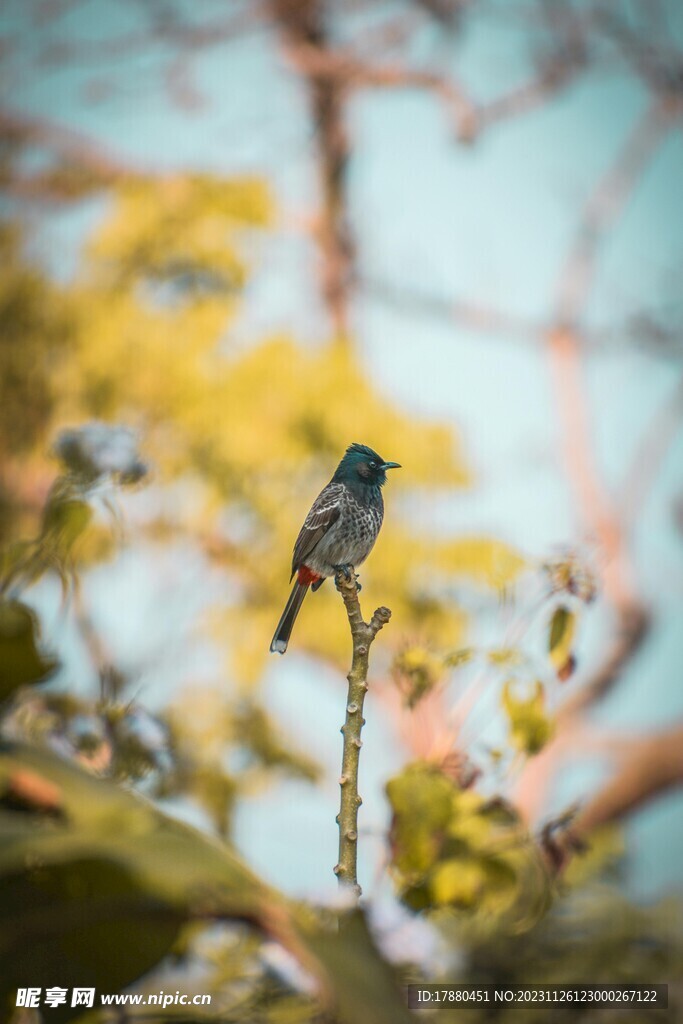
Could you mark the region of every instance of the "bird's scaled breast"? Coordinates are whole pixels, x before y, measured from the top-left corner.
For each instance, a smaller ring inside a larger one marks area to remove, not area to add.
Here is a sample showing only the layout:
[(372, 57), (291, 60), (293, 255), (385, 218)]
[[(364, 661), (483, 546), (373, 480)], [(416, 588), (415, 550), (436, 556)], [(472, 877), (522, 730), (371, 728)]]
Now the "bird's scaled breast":
[(381, 505), (368, 504), (359, 501), (352, 495), (348, 495), (343, 505), (338, 525), (341, 533), (351, 542), (358, 540), (373, 543), (376, 538), (382, 524), (383, 514), (383, 509)]
[(354, 496), (347, 494), (342, 504), (340, 516), (316, 547), (312, 561), (318, 564), (320, 571), (325, 564), (327, 568), (326, 574), (330, 574), (329, 566), (343, 564), (360, 565), (371, 551), (382, 524), (383, 510), (381, 506), (370, 505), (357, 501)]

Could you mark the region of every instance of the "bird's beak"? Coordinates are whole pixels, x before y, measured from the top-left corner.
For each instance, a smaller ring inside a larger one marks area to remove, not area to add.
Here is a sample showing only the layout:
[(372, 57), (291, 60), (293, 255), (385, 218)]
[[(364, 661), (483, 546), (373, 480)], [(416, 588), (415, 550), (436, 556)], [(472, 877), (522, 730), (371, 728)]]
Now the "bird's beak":
[(392, 468), (402, 468), (400, 464), (393, 462), (386, 462), (380, 465), (380, 470), (386, 470)]

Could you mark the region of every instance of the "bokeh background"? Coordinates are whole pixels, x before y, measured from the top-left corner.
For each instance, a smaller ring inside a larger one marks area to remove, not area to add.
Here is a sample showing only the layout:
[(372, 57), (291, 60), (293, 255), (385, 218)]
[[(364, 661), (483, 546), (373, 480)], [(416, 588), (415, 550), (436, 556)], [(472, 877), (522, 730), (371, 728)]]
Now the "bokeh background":
[[(268, 645), (286, 595), (291, 546), (310, 503), (351, 441), (365, 442), (404, 466), (387, 483), (385, 528), (362, 575), (364, 612), (387, 603), (394, 617), (373, 648), (361, 768), (360, 881), (377, 922), (396, 934), (400, 897), (416, 884), (400, 861), (400, 799), (384, 787), (412, 762), (431, 765), (465, 792), (506, 799), (557, 870), (602, 825), (593, 872), (609, 868), (628, 902), (604, 927), (615, 934), (629, 917), (676, 901), (683, 862), (682, 767), (683, 435), (682, 347), (683, 14), (677, 2), (591, 2), (232, 0), (8, 0), (1, 14), (0, 182), (2, 207), (0, 513), (6, 597), (23, 601), (40, 619), (39, 649), (60, 662), (45, 683), (13, 692), (4, 714), (4, 734), (50, 749), (152, 796), (169, 815), (230, 840), (258, 875), (290, 896), (327, 903), (335, 894), (336, 810), (349, 635), (341, 601), (329, 584), (307, 600), (286, 658), (269, 658)], [(471, 885), (433, 887), (431, 903), (472, 911), (487, 884), (474, 872)], [(54, 527), (55, 477), (77, 502)], [(426, 976), (438, 972), (433, 934), (421, 933), (411, 949), (433, 950)]]

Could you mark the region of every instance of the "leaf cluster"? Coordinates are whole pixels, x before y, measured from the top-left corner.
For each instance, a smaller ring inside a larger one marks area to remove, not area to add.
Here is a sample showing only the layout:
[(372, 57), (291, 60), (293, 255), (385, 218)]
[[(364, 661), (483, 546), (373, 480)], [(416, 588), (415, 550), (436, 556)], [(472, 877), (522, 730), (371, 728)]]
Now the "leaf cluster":
[(418, 762), (410, 765), (388, 783), (387, 793), (393, 814), (391, 831), (392, 871), (402, 899), (415, 910), (451, 907), (477, 917), (480, 925), (519, 929), (534, 920), (547, 906), (549, 886), (535, 845), (510, 805), (499, 799), (489, 799), (472, 789), (464, 789), (435, 766)]

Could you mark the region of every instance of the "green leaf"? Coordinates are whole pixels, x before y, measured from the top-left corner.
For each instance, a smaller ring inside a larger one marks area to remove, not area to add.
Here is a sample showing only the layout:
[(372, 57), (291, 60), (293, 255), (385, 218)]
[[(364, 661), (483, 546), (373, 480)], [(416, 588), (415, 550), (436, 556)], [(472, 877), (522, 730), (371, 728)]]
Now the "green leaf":
[(40, 631), (38, 618), (33, 610), (19, 601), (0, 601), (0, 700), (6, 699), (14, 690), (23, 685), (40, 683), (46, 680), (58, 666), (58, 662), (41, 654), (38, 644)]
[(575, 662), (572, 652), (572, 647), (576, 626), (576, 615), (564, 606), (559, 606), (554, 612), (551, 620), (549, 634), (549, 651), (550, 659), (561, 681), (567, 680), (574, 670)]
[(42, 541), (51, 552), (60, 559), (64, 559), (70, 552), (74, 544), (90, 523), (93, 513), (87, 502), (65, 495), (55, 490), (49, 499), (44, 512)]

